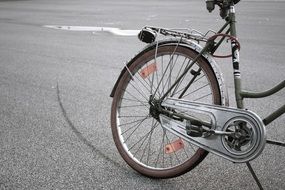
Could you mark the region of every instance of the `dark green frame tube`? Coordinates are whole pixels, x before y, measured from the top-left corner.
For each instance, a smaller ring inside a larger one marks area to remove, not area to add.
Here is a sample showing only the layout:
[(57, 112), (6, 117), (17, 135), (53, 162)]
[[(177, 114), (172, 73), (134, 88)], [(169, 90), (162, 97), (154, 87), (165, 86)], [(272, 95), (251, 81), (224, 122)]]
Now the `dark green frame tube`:
[(242, 98), (261, 98), (269, 96), (276, 93), (277, 92), (284, 88), (285, 88), (285, 80), (282, 82), (281, 82), (277, 85), (271, 89), (268, 90), (263, 92), (255, 92), (245, 91), (241, 91), (240, 94)]

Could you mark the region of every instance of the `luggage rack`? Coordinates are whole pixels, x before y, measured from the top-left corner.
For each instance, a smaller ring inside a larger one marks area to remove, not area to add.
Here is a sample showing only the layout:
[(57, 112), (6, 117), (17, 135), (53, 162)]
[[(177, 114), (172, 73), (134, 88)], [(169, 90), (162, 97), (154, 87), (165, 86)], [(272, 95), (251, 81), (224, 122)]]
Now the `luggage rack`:
[(205, 33), (192, 29), (182, 28), (178, 28), (170, 29), (155, 27), (149, 26), (145, 26), (140, 32), (138, 36), (140, 40), (146, 43), (151, 43), (155, 41), (155, 40), (158, 35), (156, 34), (160, 34), (165, 36), (169, 36), (182, 38), (190, 40), (194, 40), (198, 42), (198, 43), (203, 42), (207, 42), (210, 36), (214, 35), (218, 33), (212, 30), (209, 30)]

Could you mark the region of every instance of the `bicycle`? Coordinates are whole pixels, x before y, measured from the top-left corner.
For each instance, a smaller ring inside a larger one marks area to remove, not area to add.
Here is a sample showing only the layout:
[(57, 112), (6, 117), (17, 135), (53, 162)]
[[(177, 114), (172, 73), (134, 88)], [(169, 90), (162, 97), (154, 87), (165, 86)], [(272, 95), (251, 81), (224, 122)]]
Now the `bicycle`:
[[(263, 92), (252, 92), (243, 90), (241, 84), (241, 78), (239, 66), (239, 56), (240, 44), (236, 35), (235, 5), (240, 0), (206, 0), (207, 9), (211, 13), (217, 5), (220, 9), (220, 15), (226, 22), (218, 32), (208, 31), (205, 35), (193, 29), (185, 31), (147, 26), (142, 29), (138, 36), (140, 40), (148, 44), (145, 48), (127, 63), (121, 72), (110, 95), (113, 99), (111, 114), (111, 128), (116, 147), (123, 158), (133, 169), (148, 177), (155, 178), (169, 178), (176, 177), (190, 171), (203, 161), (209, 152), (236, 163), (246, 163), (259, 188), (263, 188), (249, 162), (258, 157), (262, 152), (266, 143), (284, 147), (285, 143), (266, 139), (266, 126), (285, 113), (285, 104), (262, 120), (257, 114), (245, 108), (243, 102), (245, 98), (260, 98), (269, 96), (279, 91), (285, 87), (285, 79), (273, 88)], [(227, 90), (220, 70), (213, 57), (225, 58), (232, 57), (235, 93), (237, 108), (229, 107)], [(215, 55), (216, 52), (224, 41), (229, 41), (231, 45), (231, 55)], [(162, 40), (157, 40), (160, 36), (167, 37)]]

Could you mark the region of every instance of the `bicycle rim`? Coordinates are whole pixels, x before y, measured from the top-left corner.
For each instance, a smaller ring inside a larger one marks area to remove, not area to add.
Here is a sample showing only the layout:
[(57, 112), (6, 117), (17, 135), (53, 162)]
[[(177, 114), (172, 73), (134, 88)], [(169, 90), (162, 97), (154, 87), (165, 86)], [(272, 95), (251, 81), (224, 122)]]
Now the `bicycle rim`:
[[(134, 169), (146, 176), (157, 178), (164, 178), (175, 177), (185, 173), (192, 169), (202, 161), (207, 156), (207, 151), (196, 147), (162, 128), (158, 118), (154, 118), (150, 113), (149, 99), (151, 94), (158, 99), (165, 93), (187, 66), (192, 65), (189, 72), (175, 87), (168, 96), (206, 103), (215, 104), (220, 104), (221, 100), (217, 81), (213, 72), (209, 65), (203, 58), (199, 58), (197, 62), (193, 64), (192, 60), (197, 56), (196, 52), (188, 48), (176, 45), (165, 45), (161, 47), (154, 46), (143, 52), (132, 60), (130, 66), (126, 68), (125, 72), (118, 85), (112, 104), (111, 123), (114, 140), (119, 152), (127, 163)], [(185, 92), (185, 88), (192, 79), (192, 83)], [(201, 72), (193, 79), (194, 75), (197, 71)], [(184, 111), (183, 114), (189, 114)]]

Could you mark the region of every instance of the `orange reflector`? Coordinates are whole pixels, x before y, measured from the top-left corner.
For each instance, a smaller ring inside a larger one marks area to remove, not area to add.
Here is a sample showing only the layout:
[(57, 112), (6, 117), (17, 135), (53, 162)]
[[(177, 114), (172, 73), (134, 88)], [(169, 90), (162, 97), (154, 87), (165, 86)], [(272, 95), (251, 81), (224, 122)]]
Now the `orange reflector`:
[(183, 148), (184, 148), (184, 144), (182, 140), (183, 139), (179, 139), (171, 143), (166, 145), (165, 148), (165, 153), (168, 154), (175, 152)]
[(147, 78), (148, 76), (157, 70), (157, 68), (156, 63), (155, 63), (148, 65), (148, 66), (141, 70), (140, 75), (143, 79)]

